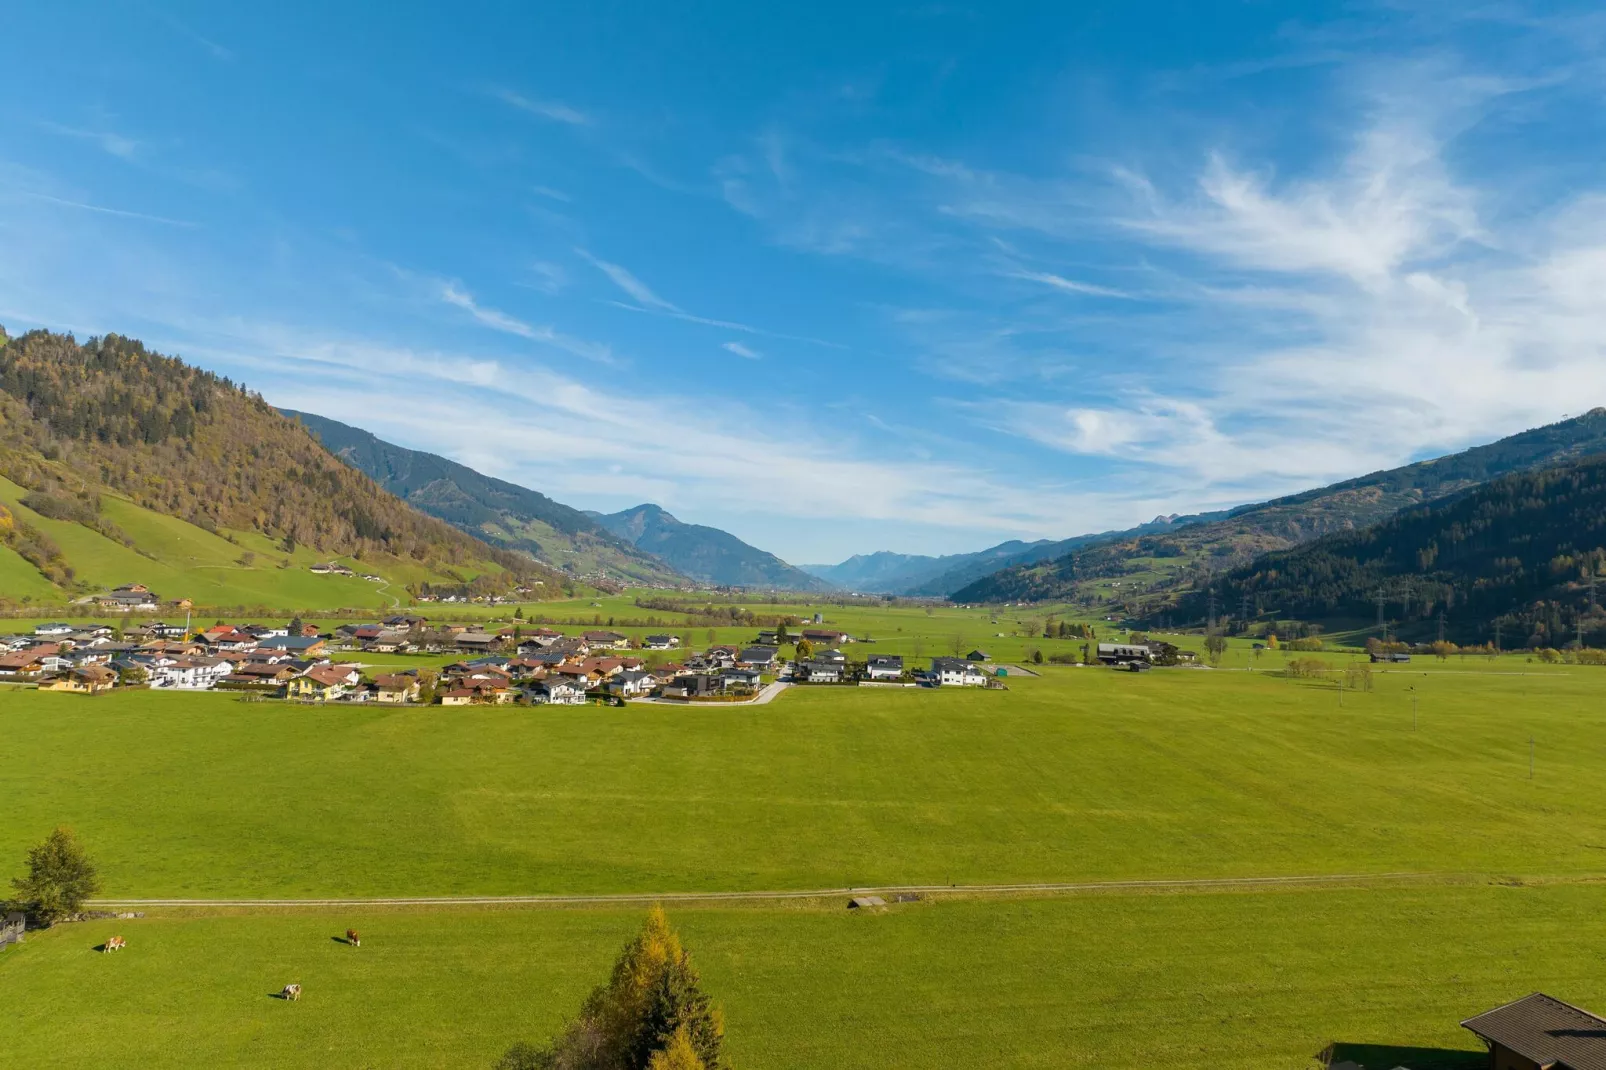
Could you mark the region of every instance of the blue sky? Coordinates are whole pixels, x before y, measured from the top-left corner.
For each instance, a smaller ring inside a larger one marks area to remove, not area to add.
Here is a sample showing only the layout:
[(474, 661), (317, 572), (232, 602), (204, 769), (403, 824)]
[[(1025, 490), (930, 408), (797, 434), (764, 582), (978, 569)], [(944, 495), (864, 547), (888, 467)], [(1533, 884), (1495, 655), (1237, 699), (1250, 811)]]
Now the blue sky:
[(274, 402), (345, 420), (592, 509), (656, 501), (687, 520), (718, 525), (794, 561), (834, 561), (857, 551), (962, 552), (1012, 537), (1059, 537), (1249, 501), (1463, 447), (1606, 403), (1606, 17), (1592, 5), (1034, 4), (409, 4), (90, 4), (61, 0), (8, 12), (6, 92), (0, 98), (0, 324), (130, 335), (246, 382)]

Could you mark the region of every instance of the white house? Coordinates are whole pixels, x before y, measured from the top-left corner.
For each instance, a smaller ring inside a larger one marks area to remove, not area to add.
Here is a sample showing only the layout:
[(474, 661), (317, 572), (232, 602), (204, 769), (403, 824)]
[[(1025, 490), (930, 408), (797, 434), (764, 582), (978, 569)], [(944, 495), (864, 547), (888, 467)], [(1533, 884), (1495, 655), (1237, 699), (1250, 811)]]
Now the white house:
[(932, 672), (940, 686), (985, 686), (987, 677), (975, 664), (962, 659), (946, 658), (933, 659)]
[(536, 703), (577, 705), (585, 702), (585, 691), (583, 686), (561, 678), (553, 678), (538, 682), (530, 692), (531, 700)]
[(808, 683), (837, 683), (841, 681), (845, 666), (834, 662), (807, 661), (794, 664), (793, 678)]
[(60, 637), (70, 635), (74, 630), (73, 625), (57, 622), (37, 625), (34, 630), (34, 635), (44, 637)]
[(904, 669), (903, 657), (894, 655), (875, 655), (868, 660), (866, 674), (870, 680), (896, 680), (902, 677)]
[(146, 664), (150, 685), (154, 688), (166, 688), (199, 690), (210, 689), (220, 680), (234, 671), (234, 663), (223, 659), (198, 657), (177, 659), (161, 658)]

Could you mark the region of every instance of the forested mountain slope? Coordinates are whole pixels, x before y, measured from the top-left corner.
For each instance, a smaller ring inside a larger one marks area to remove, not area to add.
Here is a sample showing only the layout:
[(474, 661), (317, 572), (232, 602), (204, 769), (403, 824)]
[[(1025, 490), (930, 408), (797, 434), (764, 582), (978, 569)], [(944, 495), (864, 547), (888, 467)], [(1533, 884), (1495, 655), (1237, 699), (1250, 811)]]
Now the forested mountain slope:
[(1292, 547), (1327, 534), (1363, 528), (1404, 509), (1441, 499), (1501, 475), (1540, 468), (1606, 451), (1606, 408), (1597, 408), (1581, 416), (1528, 431), (1451, 455), (1371, 474), (1213, 516), (1194, 518), (1166, 533), (1135, 531), (1088, 541), (1075, 553), (1016, 565), (947, 592), (957, 601), (974, 602), (1073, 597), (1079, 582), (1142, 570), (1158, 570), (1162, 586), (1196, 584), (1217, 571), (1252, 561), (1258, 554)]
[[(346, 558), (396, 586), (425, 583), (490, 591), (525, 583), (556, 597), (565, 580), (520, 554), (494, 548), (408, 506), (329, 454), (308, 432), (236, 383), (145, 349), (140, 342), (112, 334), (80, 344), (69, 336), (37, 331), (0, 343), (0, 469), (10, 493), (4, 543), (65, 598), (106, 581), (79, 575), (123, 553), (118, 582), (142, 582), (140, 571), (166, 559), (165, 594), (180, 597), (185, 565), (218, 569), (216, 547), (192, 554), (176, 544), (212, 540), (240, 547), (231, 571), (299, 568), (304, 558)], [(269, 583), (230, 588), (272, 590)], [(54, 537), (42, 525), (60, 525)], [(364, 604), (375, 588), (364, 587)]]
[(391, 444), (364, 430), (322, 416), (282, 409), (283, 414), (304, 423), (333, 454), (415, 507), (497, 546), (529, 552), (552, 566), (579, 577), (595, 575), (634, 582), (676, 584), (687, 580), (669, 566), (607, 530), (590, 516), (536, 491), (484, 474), (443, 457)]
[(633, 545), (660, 558), (677, 571), (703, 582), (719, 585), (810, 591), (831, 590), (831, 584), (808, 574), (722, 530), (705, 526), (684, 523), (654, 504), (645, 504), (610, 515), (594, 514), (599, 523)]
[(1330, 535), (1295, 549), (1267, 554), (1250, 564), (1216, 576), (1208, 591), (1191, 592), (1177, 607), (1181, 618), (1204, 618), (1210, 593), (1224, 608), (1250, 604), (1255, 615), (1311, 621), (1375, 619), (1378, 594), (1383, 596), (1385, 617), (1410, 634), (1435, 633), (1441, 611), (1449, 637), (1484, 641), (1492, 637), (1495, 620), (1501, 620), (1505, 645), (1559, 646), (1575, 636), (1582, 621), (1586, 640), (1606, 639), (1606, 616), (1598, 609), (1593, 580), (1606, 573), (1606, 456), (1537, 471), (1507, 475), (1430, 506), (1409, 509), (1365, 530)]

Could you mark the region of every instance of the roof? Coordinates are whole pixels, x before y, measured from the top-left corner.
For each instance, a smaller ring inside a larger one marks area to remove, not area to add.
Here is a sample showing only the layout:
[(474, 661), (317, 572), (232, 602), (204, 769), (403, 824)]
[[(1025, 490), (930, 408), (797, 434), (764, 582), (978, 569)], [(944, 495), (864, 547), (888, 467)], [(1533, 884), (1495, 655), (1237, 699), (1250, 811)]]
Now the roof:
[(456, 637), (455, 641), (461, 644), (496, 644), (499, 640), (497, 636), (481, 632), (464, 632)]
[(1536, 993), (1463, 1021), (1462, 1025), (1483, 1039), (1498, 1044), (1542, 1066), (1564, 1067), (1568, 1070), (1606, 1070), (1606, 1020), (1548, 995)]

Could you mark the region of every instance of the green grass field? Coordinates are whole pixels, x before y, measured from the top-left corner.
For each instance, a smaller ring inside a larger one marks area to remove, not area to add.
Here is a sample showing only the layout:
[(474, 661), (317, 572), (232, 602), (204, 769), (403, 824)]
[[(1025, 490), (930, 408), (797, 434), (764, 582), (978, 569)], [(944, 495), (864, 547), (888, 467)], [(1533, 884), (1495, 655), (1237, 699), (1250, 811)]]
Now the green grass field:
[[(912, 903), (877, 916), (852, 915), (836, 904), (788, 908), (681, 908), (670, 911), (727, 1016), (732, 1056), (742, 1068), (1044, 1067), (1304, 1070), (1330, 1041), (1453, 1050), (1477, 1047), (1458, 1020), (1537, 988), (1595, 1008), (1606, 1002), (1600, 964), (1599, 886), (1473, 886)], [(56, 928), (0, 954), (0, 985), (8, 1010), (7, 1065), (34, 1067), (486, 1068), (516, 1038), (545, 1039), (599, 979), (641, 918), (640, 909), (304, 913), (97, 922)], [(304, 1000), (292, 1006), (270, 996), (292, 979), (305, 987)], [(114, 932), (128, 939), (128, 950), (104, 957), (91, 949)], [(335, 942), (349, 925), (363, 932), (360, 950)]]
[[(1606, 796), (1598, 765), (1606, 734), (1600, 669), (1546, 670), (1530, 675), (1441, 672), (1379, 675), (1373, 693), (1351, 693), (1271, 675), (1181, 670), (1133, 674), (1058, 667), (1005, 693), (799, 688), (767, 707), (396, 709), (248, 704), (223, 694), (120, 693), (96, 697), (0, 692), (0, 727), (9, 757), (0, 785), (0, 858), (13, 857), (56, 822), (75, 825), (103, 862), (110, 893), (126, 895), (357, 895), (595, 893), (1397, 871), (1584, 873), (1601, 869)], [(1528, 780), (1528, 737), (1536, 739), (1537, 778)], [(1419, 695), (1418, 730), (1412, 732), (1409, 686)]]
[[(0, 689), (0, 859), (13, 861), (57, 823), (73, 825), (100, 863), (108, 897), (329, 897), (807, 889), (845, 886), (1410, 873), (1375, 885), (1196, 892), (1107, 892), (1027, 899), (939, 899), (860, 917), (833, 901), (671, 907), (729, 1016), (732, 1051), (741, 1067), (1303, 1067), (1329, 1041), (1469, 1050), (1459, 1019), (1535, 989), (1606, 1010), (1598, 919), (1606, 867), (1606, 670), (1505, 659), (1428, 660), (1375, 676), (1371, 692), (1276, 675), (1284, 657), (1233, 645), (1226, 670), (1158, 670), (1144, 675), (1054, 666), (999, 693), (796, 688), (768, 706), (747, 708), (383, 709), (246, 704), (224, 695), (129, 692), (92, 698)], [(485, 1067), (515, 1038), (543, 1039), (606, 969), (642, 911), (618, 905), (563, 909), (155, 910), (144, 920), (61, 926), (0, 954), (0, 988), (16, 1023), (15, 1059), (27, 1066)], [(904, 609), (887, 646), (955, 624)], [(130, 939), (128, 952), (102, 957), (89, 950), (115, 930)], [(267, 997), (293, 979), (309, 992), (295, 1007)], [(360, 951), (331, 940), (349, 924), (365, 932)]]

